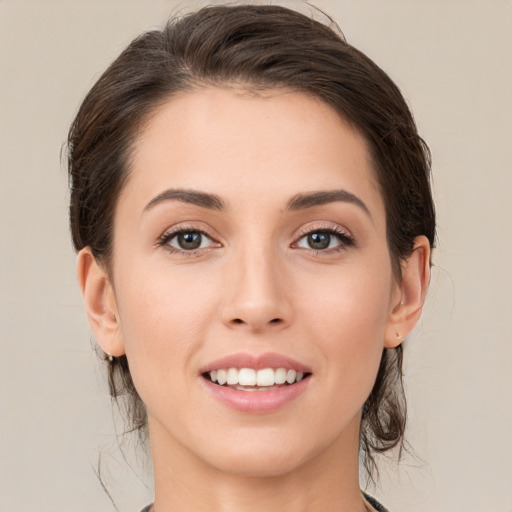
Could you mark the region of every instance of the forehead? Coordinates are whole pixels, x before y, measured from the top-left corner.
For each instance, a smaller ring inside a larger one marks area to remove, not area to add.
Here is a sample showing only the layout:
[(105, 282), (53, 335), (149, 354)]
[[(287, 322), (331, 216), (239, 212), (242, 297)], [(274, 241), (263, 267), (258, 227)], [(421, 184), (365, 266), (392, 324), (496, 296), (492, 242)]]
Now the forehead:
[(273, 90), (255, 94), (239, 89), (207, 88), (178, 94), (156, 109), (141, 131), (132, 153), (129, 179), (121, 198), (135, 188), (139, 197), (147, 200), (167, 188), (181, 188), (198, 189), (220, 195), (231, 195), (239, 201), (256, 200), (263, 197), (281, 199), (306, 191), (342, 188), (365, 198), (365, 202), (382, 203), (364, 138), (325, 103), (301, 93), (279, 90)]

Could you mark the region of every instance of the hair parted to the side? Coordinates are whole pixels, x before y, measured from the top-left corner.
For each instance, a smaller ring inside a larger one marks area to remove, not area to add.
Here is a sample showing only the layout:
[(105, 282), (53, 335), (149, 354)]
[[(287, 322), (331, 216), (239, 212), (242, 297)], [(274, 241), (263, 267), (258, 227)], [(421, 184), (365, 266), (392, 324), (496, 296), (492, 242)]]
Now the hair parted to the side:
[[(77, 251), (89, 245), (95, 258), (109, 269), (112, 248), (114, 212), (121, 189), (130, 172), (130, 152), (142, 127), (157, 107), (177, 93), (207, 86), (232, 87), (255, 91), (280, 88), (307, 94), (328, 104), (361, 133), (367, 143), (386, 209), (387, 238), (395, 275), (400, 278), (401, 261), (411, 254), (415, 237), (425, 235), (433, 248), (435, 237), (435, 215), (430, 186), (430, 159), (428, 149), (418, 134), (413, 118), (399, 90), (387, 75), (366, 56), (351, 46), (333, 29), (304, 15), (280, 6), (262, 5), (209, 6), (184, 17), (170, 20), (165, 28), (144, 33), (133, 41), (103, 74), (85, 98), (71, 127), (68, 140), (68, 166), (71, 192), (70, 221), (73, 242)], [(402, 345), (395, 349), (384, 349), (376, 382), (363, 410), (360, 444), (365, 466), (370, 476), (375, 468), (373, 454), (402, 445), (406, 419), (406, 408), (402, 380)], [(127, 359), (123, 356), (107, 363), (112, 397), (124, 396), (131, 416), (131, 430), (143, 430), (147, 420), (145, 408), (133, 384)]]

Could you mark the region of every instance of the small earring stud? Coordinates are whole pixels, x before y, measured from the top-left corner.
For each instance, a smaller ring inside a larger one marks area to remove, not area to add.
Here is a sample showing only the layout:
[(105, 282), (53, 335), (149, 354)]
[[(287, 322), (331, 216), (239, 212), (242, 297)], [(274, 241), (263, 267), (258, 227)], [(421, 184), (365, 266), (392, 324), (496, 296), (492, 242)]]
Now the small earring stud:
[(106, 354), (107, 358), (109, 362), (113, 362), (114, 358), (111, 354), (107, 353)]
[(397, 340), (401, 340), (402, 338), (403, 337), (399, 334), (401, 333), (396, 332), (396, 336)]

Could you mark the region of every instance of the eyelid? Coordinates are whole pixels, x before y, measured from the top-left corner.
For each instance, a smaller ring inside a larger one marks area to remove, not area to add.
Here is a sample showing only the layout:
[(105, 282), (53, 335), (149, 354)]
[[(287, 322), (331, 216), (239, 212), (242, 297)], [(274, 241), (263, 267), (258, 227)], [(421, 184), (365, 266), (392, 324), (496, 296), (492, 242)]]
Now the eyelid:
[(325, 232), (331, 232), (346, 236), (353, 239), (354, 237), (348, 229), (343, 227), (338, 224), (331, 222), (326, 221), (324, 222), (320, 221), (316, 221), (303, 226), (298, 230), (294, 236), (294, 240), (300, 238), (311, 233), (324, 231)]
[[(156, 245), (159, 246), (163, 246), (168, 252), (181, 254), (190, 255), (210, 249), (212, 247), (221, 247), (222, 245), (213, 234), (209, 230), (194, 223), (187, 223), (185, 224), (179, 224), (166, 229), (158, 238)], [(196, 232), (208, 238), (212, 243), (209, 247), (187, 250), (177, 248), (169, 245), (169, 241), (179, 234), (185, 232)]]
[(325, 223), (313, 223), (301, 228), (294, 236), (294, 240), (291, 246), (296, 247), (297, 243), (303, 238), (308, 235), (321, 232), (328, 233), (338, 237), (341, 243), (337, 247), (320, 251), (312, 248), (310, 249), (311, 251), (327, 253), (331, 251), (342, 250), (351, 247), (357, 246), (357, 242), (356, 239), (349, 230), (337, 224), (331, 222)]

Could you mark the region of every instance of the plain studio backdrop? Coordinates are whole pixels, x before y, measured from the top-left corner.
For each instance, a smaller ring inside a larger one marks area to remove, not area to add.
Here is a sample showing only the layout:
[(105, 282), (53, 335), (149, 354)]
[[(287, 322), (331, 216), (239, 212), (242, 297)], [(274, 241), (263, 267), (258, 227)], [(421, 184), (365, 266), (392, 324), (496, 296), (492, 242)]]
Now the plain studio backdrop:
[[(372, 57), (400, 86), (433, 153), (434, 190), (439, 220), (439, 239), (429, 299), (422, 321), (407, 343), (405, 372), (410, 411), (408, 438), (417, 456), (407, 456), (398, 470), (393, 461), (383, 464), (380, 483), (373, 491), (394, 512), (512, 512), (512, 331), (511, 327), (512, 181), (511, 135), (512, 103), (512, 2), (504, 0), (316, 0), (316, 4), (337, 19), (349, 42)], [(104, 481), (122, 512), (137, 511), (152, 498), (150, 471), (125, 448), (128, 466), (118, 448), (104, 375), (95, 354), (75, 278), (75, 261), (67, 225), (67, 175), (59, 156), (69, 126), (84, 95), (105, 68), (136, 34), (162, 24), (169, 14), (191, 4), (168, 1), (0, 0), (0, 512), (42, 511), (105, 512), (114, 510), (96, 475), (99, 457)]]

